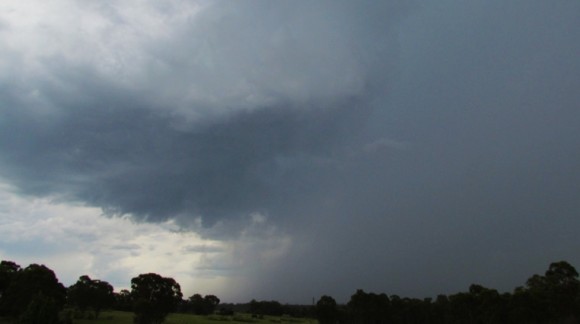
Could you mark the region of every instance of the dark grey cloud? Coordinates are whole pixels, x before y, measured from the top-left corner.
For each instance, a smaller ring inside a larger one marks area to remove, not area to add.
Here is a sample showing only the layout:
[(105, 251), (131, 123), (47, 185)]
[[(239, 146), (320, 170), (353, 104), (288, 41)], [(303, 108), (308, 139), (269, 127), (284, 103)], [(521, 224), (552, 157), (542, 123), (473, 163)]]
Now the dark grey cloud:
[(317, 178), (324, 186), (300, 211), (312, 217), (298, 240), (302, 244), (271, 277), (262, 276), (256, 280), (256, 292), (272, 296), (277, 289), (290, 289), (289, 293), (304, 299), (325, 287), (329, 293), (346, 299), (357, 288), (422, 297), (462, 290), (475, 282), (506, 290), (522, 285), (532, 273), (541, 273), (552, 260), (566, 259), (575, 264), (579, 262), (575, 251), (574, 234), (579, 227), (580, 166), (580, 134), (576, 126), (580, 123), (579, 67), (577, 58), (580, 48), (574, 39), (580, 36), (576, 17), (580, 7), (573, 3), (515, 2), (494, 2), (460, 3), (450, 2), (423, 4), (398, 26), (400, 33), (400, 72), (389, 92), (376, 102), (365, 131), (366, 143), (357, 154), (344, 159), (341, 171), (327, 170), (325, 178)]
[[(248, 214), (255, 210), (268, 209), (272, 197), (280, 201), (284, 185), (278, 182), (284, 169), (293, 169), (296, 157), (308, 165), (310, 159), (330, 157), (347, 134), (357, 131), (370, 109), (364, 106), (370, 91), (365, 83), (371, 81), (370, 59), (359, 57), (363, 49), (353, 44), (384, 40), (376, 35), (361, 39), (355, 38), (363, 32), (354, 30), (365, 11), (351, 13), (347, 2), (329, 6), (329, 17), (320, 16), (311, 6), (318, 8), (321, 4), (295, 6), (288, 3), (273, 5), (264, 1), (246, 5), (215, 4), (206, 9), (198, 19), (181, 24), (172, 37), (135, 48), (143, 51), (144, 63), (136, 66), (144, 71), (132, 72), (133, 66), (119, 59), (123, 71), (110, 75), (85, 62), (78, 64), (67, 53), (45, 56), (33, 51), (38, 57), (30, 63), (40, 66), (18, 78), (10, 79), (3, 93), (4, 108), (1, 140), (3, 175), (24, 192), (37, 195), (59, 194), (64, 199), (80, 200), (113, 213), (130, 213), (152, 221), (175, 217), (200, 217), (210, 225), (217, 219)], [(119, 84), (113, 77), (149, 77), (146, 81), (131, 79), (132, 85)], [(382, 49), (365, 55), (375, 60), (386, 51)], [(156, 64), (164, 65), (160, 71), (151, 71)], [(197, 35), (201, 40), (189, 40)], [(91, 63), (101, 63), (106, 57)]]
[[(268, 207), (269, 200), (285, 190), (280, 182), (285, 169), (301, 168), (292, 159), (299, 156), (307, 163), (314, 158), (332, 156), (337, 144), (348, 132), (357, 129), (356, 120), (363, 118), (365, 112), (357, 107), (355, 101), (351, 100), (325, 109), (317, 108), (296, 111), (282, 107), (240, 114), (227, 121), (216, 123), (198, 130), (186, 132), (173, 129), (171, 118), (142, 113), (141, 109), (128, 107), (131, 103), (117, 102), (91, 105), (85, 108), (72, 107), (55, 122), (40, 121), (38, 126), (33, 121), (18, 115), (5, 119), (1, 129), (3, 155), (4, 175), (25, 192), (36, 195), (61, 194), (63, 198), (83, 201), (114, 213), (130, 213), (153, 220), (162, 220), (176, 216), (193, 217), (201, 216), (211, 224), (214, 218), (245, 215), (250, 212)], [(108, 105), (124, 106), (118, 111)], [(290, 157), (287, 163), (279, 162), (285, 157)]]
[[(323, 2), (256, 2), (249, 3), (219, 2), (203, 8), (195, 18), (179, 20), (167, 35), (148, 43), (128, 30), (112, 34), (113, 40), (130, 34), (140, 55), (129, 65), (131, 51), (121, 47), (117, 57), (106, 51), (103, 58), (95, 61), (55, 54), (33, 59), (38, 68), (25, 70), (21, 77), (1, 79), (7, 86), (0, 88), (0, 175), (28, 195), (59, 195), (61, 199), (79, 201), (113, 212), (133, 214), (136, 219), (154, 221), (177, 218), (184, 227), (201, 218), (207, 235), (223, 239), (239, 236), (249, 215), (258, 211), (282, 233), (292, 238), (291, 250), (277, 262), (259, 268), (245, 277), (248, 285), (236, 298), (272, 298), (303, 302), (327, 292), (343, 301), (358, 288), (420, 297), (461, 290), (474, 282), (507, 290), (523, 283), (530, 274), (543, 271), (550, 261), (564, 259), (580, 265), (573, 242), (579, 227), (580, 167), (580, 109), (579, 23), (580, 5), (569, 1), (553, 2), (531, 1), (419, 2), (404, 6), (394, 1), (377, 3)], [(122, 68), (100, 70), (97, 63), (112, 61)], [(175, 8), (160, 8), (158, 13), (171, 18)], [(190, 252), (220, 252), (194, 245)], [(118, 13), (115, 24), (127, 18), (120, 9)]]

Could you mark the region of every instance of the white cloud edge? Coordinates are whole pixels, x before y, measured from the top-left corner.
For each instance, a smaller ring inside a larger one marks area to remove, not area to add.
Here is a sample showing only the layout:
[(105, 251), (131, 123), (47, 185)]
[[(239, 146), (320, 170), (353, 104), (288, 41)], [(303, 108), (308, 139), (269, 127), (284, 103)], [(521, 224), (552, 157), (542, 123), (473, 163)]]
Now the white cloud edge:
[(25, 2), (7, 0), (0, 3), (0, 35), (3, 39), (0, 69), (0, 81), (19, 85), (19, 95), (36, 113), (57, 114), (60, 108), (52, 102), (57, 98), (82, 96), (84, 92), (73, 78), (84, 73), (83, 79), (95, 78), (117, 89), (143, 96), (150, 106), (146, 108), (169, 114), (191, 123), (222, 118), (238, 112), (285, 105), (290, 101), (295, 108), (306, 102), (317, 103), (358, 96), (365, 91), (365, 70), (352, 50), (347, 25), (335, 30), (336, 24), (331, 20), (321, 17), (312, 17), (304, 23), (320, 27), (320, 33), (297, 24), (297, 12), (283, 13), (283, 7), (272, 13), (278, 18), (275, 29), (257, 27), (255, 21), (263, 18), (235, 14), (237, 9), (256, 15), (251, 4), (229, 9), (233, 4), (217, 6), (202, 2), (172, 1), (163, 6), (135, 0), (118, 3), (81, 4), (68, 0), (54, 0), (49, 3)]
[[(98, 208), (61, 203), (49, 198), (24, 197), (17, 194), (10, 186), (0, 182), (0, 247), (0, 259), (14, 261), (24, 267), (32, 263), (45, 264), (55, 272), (61, 282), (67, 286), (72, 284), (83, 274), (110, 282), (117, 291), (130, 288), (130, 278), (142, 273), (154, 272), (173, 278), (180, 283), (185, 297), (194, 293), (215, 294), (225, 299), (247, 298), (239, 291), (245, 289), (246, 278), (259, 268), (267, 267), (286, 254), (291, 247), (292, 241), (288, 235), (279, 232), (277, 228), (268, 224), (266, 215), (255, 213), (250, 216), (245, 228), (241, 229), (240, 236), (225, 240), (216, 240), (203, 237), (194, 231), (180, 230), (177, 224), (171, 220), (161, 223), (139, 223), (132, 221), (130, 217), (105, 217)], [(191, 246), (204, 248), (191, 250)]]

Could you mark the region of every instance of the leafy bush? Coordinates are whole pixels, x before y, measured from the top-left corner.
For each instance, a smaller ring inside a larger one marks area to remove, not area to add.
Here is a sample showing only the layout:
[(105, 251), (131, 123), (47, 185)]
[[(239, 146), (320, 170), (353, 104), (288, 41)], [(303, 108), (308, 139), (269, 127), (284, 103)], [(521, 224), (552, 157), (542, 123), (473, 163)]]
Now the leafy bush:
[(19, 323), (26, 324), (59, 324), (59, 308), (55, 301), (51, 298), (45, 296), (41, 294), (36, 294), (32, 299), (25, 311), (20, 315)]

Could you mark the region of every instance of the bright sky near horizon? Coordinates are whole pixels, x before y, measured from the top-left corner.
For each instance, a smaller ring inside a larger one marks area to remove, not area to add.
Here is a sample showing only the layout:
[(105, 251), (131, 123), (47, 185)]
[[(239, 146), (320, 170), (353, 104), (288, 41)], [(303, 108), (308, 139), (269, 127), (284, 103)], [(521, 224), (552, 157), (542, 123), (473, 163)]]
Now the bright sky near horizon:
[(421, 298), (465, 290), (472, 283), (510, 291), (553, 261), (565, 260), (580, 267), (577, 240), (580, 222), (580, 2), (564, 0), (388, 1), (194, 1), (102, 0), (87, 2), (69, 0), (31, 1), (4, 0), (0, 2), (0, 257), (20, 264), (45, 263), (68, 286), (83, 274), (110, 282), (117, 290), (128, 287), (132, 277), (149, 271), (173, 277), (180, 283), (186, 297), (194, 293), (215, 294), (223, 301), (246, 302), (253, 298), (306, 304), (326, 293), (344, 303), (356, 289)]

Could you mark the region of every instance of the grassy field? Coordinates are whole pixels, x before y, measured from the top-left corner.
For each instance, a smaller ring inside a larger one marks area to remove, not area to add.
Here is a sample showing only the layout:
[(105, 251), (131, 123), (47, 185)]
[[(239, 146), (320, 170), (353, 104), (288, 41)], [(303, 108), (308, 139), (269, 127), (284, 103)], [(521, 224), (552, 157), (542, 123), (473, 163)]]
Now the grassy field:
[[(283, 317), (276, 317), (266, 316), (262, 319), (256, 319), (246, 314), (242, 314), (231, 316), (209, 315), (211, 316), (201, 316), (186, 314), (170, 314), (166, 319), (165, 324), (211, 324), (228, 323), (233, 324), (256, 323), (274, 323), (317, 324), (318, 322), (313, 319), (299, 319), (282, 316)], [(73, 323), (76, 324), (133, 324), (133, 313), (116, 311), (108, 311), (106, 312), (102, 312), (98, 320), (79, 319), (75, 319)]]

